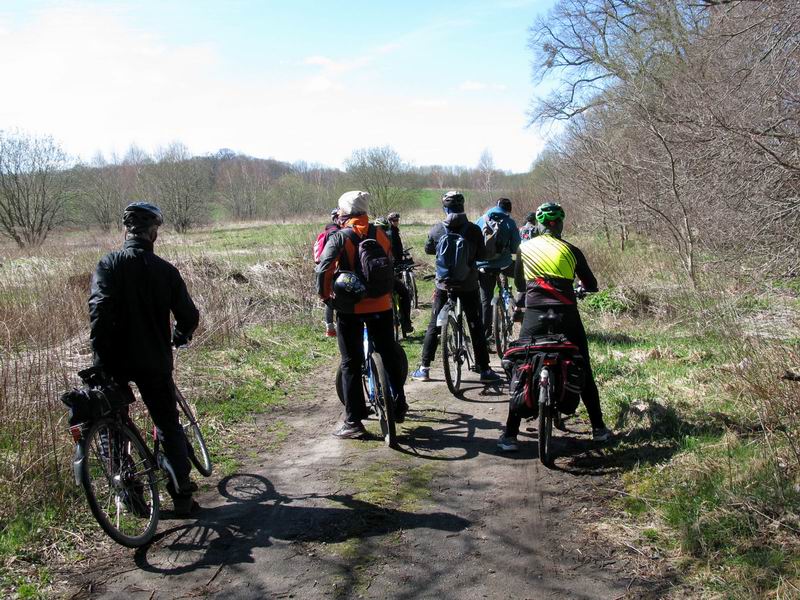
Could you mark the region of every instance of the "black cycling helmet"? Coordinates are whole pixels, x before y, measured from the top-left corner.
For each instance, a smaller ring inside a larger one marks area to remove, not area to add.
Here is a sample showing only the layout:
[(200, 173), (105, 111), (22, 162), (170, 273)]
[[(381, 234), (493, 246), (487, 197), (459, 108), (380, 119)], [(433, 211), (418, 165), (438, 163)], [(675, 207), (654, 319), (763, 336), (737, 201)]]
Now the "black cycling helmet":
[(498, 199), (497, 203), (497, 207), (507, 213), (512, 213), (512, 201), (508, 198), (503, 197), (503, 198)]
[(535, 216), (536, 220), (540, 223), (544, 224), (554, 222), (563, 221), (565, 217), (565, 213), (561, 205), (555, 202), (548, 202), (538, 206)]
[(130, 204), (124, 209), (123, 216), (123, 223), (128, 231), (132, 233), (138, 233), (149, 229), (154, 226), (159, 226), (163, 224), (163, 216), (161, 210), (156, 206), (150, 203), (144, 202), (135, 202)]
[(335, 222), (338, 220), (340, 212), (339, 208), (338, 207), (334, 209), (330, 212), (331, 220)]
[(362, 280), (354, 272), (340, 272), (333, 283), (333, 291), (335, 296), (339, 302), (350, 303), (354, 304), (361, 300), (366, 294), (367, 290)]
[(450, 190), (442, 196), (442, 206), (446, 208), (457, 209), (463, 209), (465, 201), (462, 193), (454, 190)]
[(533, 224), (537, 223), (536, 217), (536, 213), (534, 212), (530, 212), (526, 217), (526, 222)]
[(400, 214), (397, 212), (392, 212), (387, 215), (387, 217), (389, 221), (398, 220), (400, 219)]

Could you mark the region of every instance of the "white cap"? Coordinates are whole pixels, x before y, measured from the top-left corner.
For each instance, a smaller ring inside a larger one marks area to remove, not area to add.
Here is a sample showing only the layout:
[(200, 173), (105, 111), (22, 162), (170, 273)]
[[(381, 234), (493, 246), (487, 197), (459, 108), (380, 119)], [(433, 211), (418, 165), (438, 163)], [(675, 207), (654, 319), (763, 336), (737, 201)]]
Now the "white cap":
[(344, 215), (350, 215), (362, 213), (367, 213), (370, 196), (368, 192), (360, 191), (348, 191), (341, 195), (338, 201), (338, 206), (343, 216)]

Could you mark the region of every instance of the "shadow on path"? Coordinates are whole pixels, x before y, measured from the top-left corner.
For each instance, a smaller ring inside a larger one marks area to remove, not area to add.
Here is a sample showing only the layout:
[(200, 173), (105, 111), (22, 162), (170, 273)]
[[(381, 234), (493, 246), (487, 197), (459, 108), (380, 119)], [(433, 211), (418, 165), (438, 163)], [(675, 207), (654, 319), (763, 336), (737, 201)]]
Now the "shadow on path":
[(224, 565), (228, 567), (256, 562), (252, 550), (272, 546), (273, 540), (336, 543), (355, 538), (363, 539), (403, 530), (425, 528), (453, 532), (461, 531), (470, 525), (468, 520), (449, 513), (415, 513), (379, 506), (345, 494), (285, 496), (279, 493), (267, 478), (253, 474), (235, 474), (222, 479), (218, 485), (218, 492), (229, 501), (225, 505), (203, 509), (195, 522), (178, 525), (159, 533), (151, 544), (136, 551), (135, 562), (143, 571), (173, 575), (191, 572), (204, 567)]

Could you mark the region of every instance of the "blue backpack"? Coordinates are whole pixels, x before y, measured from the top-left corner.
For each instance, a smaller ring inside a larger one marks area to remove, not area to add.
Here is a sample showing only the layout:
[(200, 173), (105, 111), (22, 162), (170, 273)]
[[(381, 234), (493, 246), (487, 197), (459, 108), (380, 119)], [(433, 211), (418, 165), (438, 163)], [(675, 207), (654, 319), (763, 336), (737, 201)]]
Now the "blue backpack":
[(464, 235), (471, 223), (467, 222), (458, 233), (449, 230), (437, 241), (435, 267), (437, 281), (449, 285), (458, 285), (467, 280), (471, 270), (469, 262), (470, 246)]

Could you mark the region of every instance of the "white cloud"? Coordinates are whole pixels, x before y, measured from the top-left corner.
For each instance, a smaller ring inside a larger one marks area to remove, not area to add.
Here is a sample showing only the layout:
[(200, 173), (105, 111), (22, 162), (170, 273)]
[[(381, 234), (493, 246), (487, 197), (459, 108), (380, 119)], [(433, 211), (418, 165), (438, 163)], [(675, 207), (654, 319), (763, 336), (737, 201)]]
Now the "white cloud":
[(487, 87), (485, 83), (480, 82), (476, 81), (468, 80), (461, 83), (459, 87), (460, 91), (478, 91), (483, 90)]
[(72, 153), (88, 159), (98, 150), (122, 154), (132, 142), (149, 151), (177, 139), (185, 143), (193, 153), (200, 154), (227, 147), (256, 156), (339, 165), (355, 148), (390, 144), (406, 159), (419, 164), (474, 164), (484, 147), (491, 146), (498, 168), (526, 170), (538, 149), (539, 141), (534, 132), (523, 129), (523, 110), (504, 97), (482, 100), (482, 94), (439, 97), (437, 90), (392, 88), (385, 90), (369, 84), (372, 69), (386, 53), (399, 50), (400, 44), (390, 44), (359, 56), (339, 58), (319, 55), (282, 56), (274, 62), (296, 66), (292, 75), (278, 80), (276, 73), (284, 71), (265, 64), (258, 72), (243, 72), (226, 63), (222, 50), (212, 45), (184, 44), (131, 27), (123, 11), (99, 8), (95, 3), (84, 7), (77, 4), (41, 12), (23, 26), (0, 23), (0, 56), (15, 57), (3, 63), (5, 89), (0, 99), (0, 129), (15, 128), (54, 135)]

